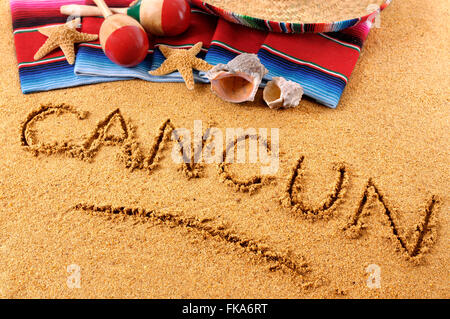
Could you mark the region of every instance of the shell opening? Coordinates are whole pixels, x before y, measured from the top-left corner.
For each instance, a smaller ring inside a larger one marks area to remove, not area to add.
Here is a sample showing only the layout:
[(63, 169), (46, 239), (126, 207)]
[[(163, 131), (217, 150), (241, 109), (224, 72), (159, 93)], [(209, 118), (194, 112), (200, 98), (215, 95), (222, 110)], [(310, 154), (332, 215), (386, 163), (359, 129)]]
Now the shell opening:
[(229, 102), (239, 103), (247, 100), (252, 93), (254, 89), (254, 85), (251, 81), (246, 78), (244, 74), (223, 74), (212, 81), (212, 84), (216, 93), (221, 96), (226, 98)]
[(269, 82), (265, 91), (264, 92), (264, 98), (267, 102), (271, 102), (279, 100), (281, 97), (282, 92), (281, 91), (280, 87), (279, 87), (272, 82)]

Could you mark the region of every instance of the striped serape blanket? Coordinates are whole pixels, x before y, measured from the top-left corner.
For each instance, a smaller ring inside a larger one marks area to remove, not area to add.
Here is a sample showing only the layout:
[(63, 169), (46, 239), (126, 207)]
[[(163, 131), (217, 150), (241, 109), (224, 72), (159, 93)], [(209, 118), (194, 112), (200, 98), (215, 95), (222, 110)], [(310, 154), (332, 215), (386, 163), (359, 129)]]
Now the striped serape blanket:
[(370, 22), (365, 22), (351, 28), (335, 33), (316, 33), (294, 35), (270, 33), (258, 52), (259, 58), (269, 71), (267, 77), (280, 76), (301, 84), (305, 95), (328, 107), (336, 108), (359, 57), (363, 44), (370, 30)]
[[(32, 62), (32, 57), (41, 44), (45, 41), (45, 37), (35, 32), (31, 40), (16, 31), (39, 26), (66, 22), (66, 17), (60, 17), (58, 10), (61, 5), (69, 3), (83, 3), (92, 4), (91, 0), (32, 0), (11, 0), (20, 78), (23, 92), (27, 93), (86, 84), (135, 78), (155, 82), (182, 82), (181, 76), (177, 73), (159, 77), (149, 75), (147, 71), (157, 69), (165, 59), (158, 48), (162, 44), (177, 48), (189, 48), (198, 41), (203, 41), (203, 49), (199, 56), (211, 64), (226, 63), (242, 52), (256, 53), (269, 72), (264, 80), (263, 85), (274, 76), (281, 76), (301, 84), (305, 90), (305, 95), (330, 108), (336, 108), (360, 54), (364, 42), (370, 30), (371, 21), (365, 22), (338, 32), (295, 34), (271, 33), (249, 28), (220, 19), (197, 8), (193, 7), (191, 26), (187, 32), (177, 37), (153, 39), (154, 46), (145, 61), (135, 68), (124, 68), (116, 65), (109, 61), (102, 51), (99, 42), (83, 43), (79, 45), (75, 67), (68, 65), (61, 51), (56, 51), (39, 62)], [(91, 17), (83, 19), (82, 32), (97, 33), (103, 20), (100, 18)], [(127, 6), (132, 0), (107, 0), (108, 5), (119, 7)], [(195, 72), (196, 82), (209, 82), (201, 73)], [(39, 16), (38, 22), (32, 19), (26, 19), (27, 16)]]
[(91, 77), (79, 77), (74, 72), (74, 66), (69, 64), (66, 60), (62, 51), (58, 49), (54, 51), (39, 61), (34, 61), (34, 55), (46, 40), (46, 37), (38, 32), (38, 28), (58, 25), (66, 23), (68, 17), (60, 14), (59, 10), (62, 5), (71, 4), (84, 4), (86, 0), (10, 0), (13, 30), (21, 87), (23, 93), (28, 93), (51, 90), (109, 81), (120, 80), (115, 78), (107, 78), (95, 76)]

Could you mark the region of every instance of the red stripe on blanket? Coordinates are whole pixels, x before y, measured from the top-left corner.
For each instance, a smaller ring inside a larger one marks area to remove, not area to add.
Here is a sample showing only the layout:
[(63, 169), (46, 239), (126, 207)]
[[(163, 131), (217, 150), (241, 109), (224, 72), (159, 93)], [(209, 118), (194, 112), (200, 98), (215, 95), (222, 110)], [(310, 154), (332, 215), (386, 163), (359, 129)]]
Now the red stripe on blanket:
[[(16, 48), (16, 52), (18, 63), (29, 62), (34, 62), (34, 55), (45, 42), (48, 38), (37, 31), (34, 32), (30, 32), (18, 33), (14, 35), (15, 42)], [(49, 54), (44, 57), (46, 59), (54, 57), (64, 55), (60, 49), (56, 49)]]
[[(314, 63), (345, 75), (345, 76), (350, 77), (355, 64), (359, 56), (359, 52), (353, 49), (348, 48), (323, 37), (313, 34), (292, 35), (284, 34), (269, 34), (264, 44), (269, 46), (286, 54), (298, 59)], [(344, 59), (336, 59), (336, 57), (341, 57), (343, 56), (347, 57)]]
[[(240, 25), (239, 25), (220, 19), (217, 26), (213, 39), (216, 41), (222, 42), (238, 50), (243, 51), (249, 53), (257, 53), (264, 41), (268, 33)], [(245, 34), (245, 37), (239, 36)]]
[[(99, 34), (100, 29), (102, 24), (105, 20), (103, 18), (91, 17), (87, 17), (83, 19), (82, 27), (81, 31), (84, 33), (93, 34)], [(99, 40), (95, 41), (88, 42), (91, 44), (100, 44)]]

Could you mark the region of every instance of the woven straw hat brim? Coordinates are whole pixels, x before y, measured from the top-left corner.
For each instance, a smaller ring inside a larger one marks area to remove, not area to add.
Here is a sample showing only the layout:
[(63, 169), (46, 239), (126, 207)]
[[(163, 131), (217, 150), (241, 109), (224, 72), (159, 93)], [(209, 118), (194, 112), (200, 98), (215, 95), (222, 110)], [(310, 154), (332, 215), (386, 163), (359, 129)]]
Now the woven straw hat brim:
[(372, 19), (382, 10), (389, 5), (392, 0), (279, 0), (209, 0), (205, 1), (197, 0), (191, 0), (192, 3), (212, 13), (232, 22), (263, 30), (288, 33), (321, 32), (325, 32), (338, 31), (355, 25), (368, 19)]

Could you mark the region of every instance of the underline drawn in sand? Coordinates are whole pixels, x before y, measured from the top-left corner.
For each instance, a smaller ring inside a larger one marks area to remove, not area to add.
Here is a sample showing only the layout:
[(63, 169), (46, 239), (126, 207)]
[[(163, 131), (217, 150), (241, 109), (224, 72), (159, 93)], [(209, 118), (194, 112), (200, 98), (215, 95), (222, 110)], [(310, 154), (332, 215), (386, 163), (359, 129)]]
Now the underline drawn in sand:
[[(87, 113), (78, 111), (70, 105), (42, 105), (38, 110), (31, 112), (21, 126), (21, 144), (29, 151), (36, 155), (64, 154), (71, 157), (89, 161), (93, 159), (102, 146), (121, 146), (119, 158), (129, 170), (137, 169), (152, 172), (160, 160), (160, 153), (164, 151), (171, 136), (176, 141), (183, 156), (182, 148), (183, 142), (181, 137), (177, 136), (175, 128), (169, 119), (162, 124), (151, 148), (148, 156), (144, 156), (135, 134), (135, 129), (130, 122), (125, 120), (119, 109), (112, 112), (103, 120), (99, 122), (92, 134), (81, 143), (70, 141), (47, 144), (38, 141), (32, 125), (52, 114), (60, 115), (64, 113), (74, 114), (80, 120), (87, 118)], [(353, 239), (359, 238), (366, 227), (363, 221), (366, 214), (364, 208), (368, 211), (375, 210), (369, 202), (371, 192), (382, 205), (392, 231), (392, 236), (409, 259), (418, 260), (433, 245), (437, 238), (436, 225), (436, 212), (439, 201), (434, 194), (426, 207), (424, 221), (418, 224), (412, 235), (405, 235), (397, 223), (392, 209), (388, 207), (386, 199), (375, 185), (373, 181), (369, 179), (356, 212), (344, 229), (346, 236)], [(302, 155), (292, 170), (285, 190), (280, 202), (282, 206), (310, 220), (330, 218), (343, 199), (349, 180), (348, 170), (344, 164), (340, 163), (336, 164), (334, 169), (337, 173), (336, 181), (331, 191), (318, 207), (310, 207), (301, 200), (302, 185), (299, 181), (304, 173), (303, 164), (306, 158)], [(256, 176), (246, 179), (240, 179), (230, 172), (229, 167), (232, 163), (223, 162), (218, 165), (220, 181), (232, 186), (238, 191), (252, 193), (275, 180), (274, 176)], [(202, 165), (193, 160), (198, 154), (192, 154), (192, 161), (183, 161), (181, 169), (189, 179), (201, 177)], [(226, 147), (223, 157), (229, 148), (235, 146), (238, 141), (263, 138), (257, 135), (246, 135), (237, 138)], [(111, 128), (118, 122), (123, 134), (119, 136), (110, 134)], [(207, 138), (205, 138), (199, 151), (204, 150)], [(270, 152), (268, 139), (264, 137), (265, 145)], [(207, 130), (204, 136), (209, 136)], [(414, 243), (412, 247), (409, 243)]]
[(116, 215), (131, 216), (168, 225), (171, 227), (179, 227), (194, 231), (205, 238), (216, 239), (223, 242), (240, 247), (255, 257), (269, 263), (269, 271), (282, 271), (290, 273), (301, 280), (303, 288), (309, 288), (314, 283), (306, 281), (306, 277), (310, 270), (305, 258), (303, 256), (295, 255), (291, 252), (285, 253), (278, 252), (266, 245), (257, 241), (246, 238), (233, 232), (230, 229), (213, 218), (206, 218), (201, 220), (193, 217), (182, 217), (177, 214), (153, 210), (148, 210), (140, 208), (134, 208), (103, 206), (78, 204), (71, 209), (77, 211), (83, 211), (95, 215)]
[(424, 212), (423, 220), (417, 224), (407, 238), (400, 233), (401, 229), (398, 225), (393, 216), (395, 212), (388, 206), (387, 201), (371, 178), (369, 179), (356, 212), (351, 218), (349, 222), (343, 229), (351, 239), (360, 237), (363, 231), (367, 226), (364, 222), (364, 217), (369, 214), (364, 214), (364, 208), (372, 206), (376, 200), (381, 204), (383, 212), (383, 216), (387, 217), (387, 223), (391, 229), (392, 233), (391, 237), (393, 241), (399, 244), (398, 248), (404, 252), (409, 259), (415, 260), (419, 260), (423, 255), (435, 243), (437, 236), (437, 229), (436, 211), (439, 204), (437, 197), (433, 195), (425, 207)]
[(285, 193), (281, 200), (282, 205), (289, 208), (294, 212), (303, 214), (306, 217), (311, 219), (320, 218), (327, 218), (331, 216), (332, 212), (338, 205), (339, 201), (343, 199), (348, 181), (349, 180), (345, 165), (341, 163), (336, 164), (334, 168), (338, 174), (336, 183), (331, 193), (323, 201), (319, 206), (315, 208), (307, 206), (304, 202), (298, 199), (302, 188), (296, 181), (301, 178), (304, 172), (303, 163), (306, 158), (302, 155), (293, 169), (289, 179)]

